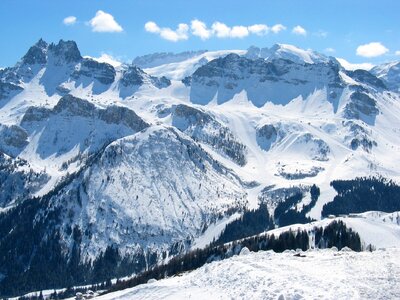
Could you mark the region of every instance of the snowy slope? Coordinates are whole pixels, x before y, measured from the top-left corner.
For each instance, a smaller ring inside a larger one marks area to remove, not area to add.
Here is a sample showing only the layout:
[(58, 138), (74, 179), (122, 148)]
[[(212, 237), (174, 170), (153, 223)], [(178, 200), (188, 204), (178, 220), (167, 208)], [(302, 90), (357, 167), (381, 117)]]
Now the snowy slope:
[[(71, 253), (74, 243), (71, 233), (72, 224), (85, 233), (80, 242), (81, 260), (93, 259), (108, 247), (119, 244), (123, 253), (155, 253), (159, 261), (164, 253), (178, 253), (193, 246), (201, 247), (219, 235), (226, 224), (239, 217), (244, 208), (256, 209), (261, 201), (284, 201), (286, 192), (293, 188), (307, 190), (315, 183), (320, 189), (322, 194), (307, 216), (320, 220), (323, 205), (333, 200), (336, 192), (329, 183), (336, 179), (352, 179), (358, 176), (382, 176), (400, 183), (400, 94), (387, 89), (386, 82), (363, 70), (350, 71), (343, 68), (336, 59), (288, 45), (276, 45), (270, 48), (195, 52), (178, 55), (155, 55), (142, 58), (143, 70), (134, 64), (111, 65), (81, 55), (75, 43), (70, 41), (50, 45), (40, 39), (14, 67), (0, 70), (0, 187), (10, 192), (1, 194), (1, 212), (13, 211), (28, 198), (42, 196), (63, 216), (59, 221), (47, 224), (46, 207), (30, 213), (28, 223), (41, 220), (49, 231), (40, 232), (38, 239), (45, 242), (49, 234), (59, 233), (63, 254)], [(381, 235), (379, 229), (393, 226), (386, 223), (366, 223), (364, 218), (350, 218), (345, 221), (364, 235), (366, 243), (384, 243), (372, 237)], [(388, 245), (396, 244), (397, 234), (395, 230), (392, 236), (386, 235)], [(7, 236), (22, 222), (16, 219)], [(310, 200), (307, 195), (299, 206)]]
[[(73, 238), (66, 233), (69, 226), (77, 226), (82, 232), (90, 227), (90, 235), (82, 239), (81, 250), (84, 259), (93, 258), (110, 244), (117, 244), (121, 254), (133, 253), (141, 249), (161, 255), (161, 249), (169, 253), (173, 243), (183, 244), (180, 247), (188, 247), (182, 241), (190, 242), (194, 237), (198, 237), (204, 229), (220, 217), (228, 215), (230, 209), (240, 210), (246, 206), (246, 193), (236, 175), (215, 161), (199, 146), (175, 129), (162, 126), (154, 126), (144, 131), (115, 141), (106, 148), (97, 162), (93, 165), (67, 189), (71, 191), (63, 196), (52, 199), (50, 206), (62, 207), (67, 211), (74, 211), (72, 219), (66, 215), (62, 227), (62, 237), (67, 246)], [(76, 207), (76, 201), (82, 203)]]
[(271, 61), (275, 59), (286, 59), (294, 62), (303, 64), (305, 63), (309, 64), (322, 63), (327, 63), (331, 59), (324, 55), (314, 51), (310, 49), (304, 50), (292, 45), (284, 44), (276, 44), (269, 48), (260, 48), (253, 46), (248, 49), (246, 56), (253, 59), (256, 58), (263, 58), (268, 61)]
[(380, 65), (377, 66), (371, 69), (371, 73), (375, 75), (386, 83), (388, 87), (394, 91), (399, 92), (400, 90), (400, 62), (398, 61), (394, 61), (396, 62), (391, 62)]
[(278, 254), (271, 251), (263, 251), (233, 257), (223, 261), (210, 263), (192, 272), (163, 280), (145, 284), (129, 289), (108, 294), (97, 298), (102, 300), (115, 299), (206, 299), (304, 299), (396, 299), (400, 291), (400, 270), (399, 249), (395, 248), (380, 251), (359, 253), (349, 252), (336, 252), (329, 249), (325, 250), (304, 252), (304, 257), (295, 257), (293, 252)]

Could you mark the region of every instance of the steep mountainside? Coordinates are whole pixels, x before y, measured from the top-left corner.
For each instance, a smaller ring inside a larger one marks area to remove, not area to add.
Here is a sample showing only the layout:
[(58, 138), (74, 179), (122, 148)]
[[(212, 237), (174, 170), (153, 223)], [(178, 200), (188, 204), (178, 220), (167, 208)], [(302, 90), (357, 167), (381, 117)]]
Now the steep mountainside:
[[(346, 71), (335, 58), (281, 43), (270, 48), (251, 47), (247, 51), (235, 50), (187, 52), (179, 54), (155, 54), (137, 58), (130, 64), (112, 65), (82, 56), (75, 42), (62, 40), (55, 45), (39, 40), (14, 67), (0, 70), (0, 189), (0, 253), (8, 253), (0, 257), (0, 295), (13, 295), (30, 290), (93, 282), (140, 271), (189, 249), (217, 240), (226, 225), (234, 221), (240, 225), (242, 215), (258, 209), (260, 203), (265, 204), (275, 226), (321, 219), (324, 205), (333, 201), (338, 191), (332, 182), (360, 177), (389, 178), (394, 186), (400, 181), (400, 96), (395, 87), (394, 65), (369, 72), (362, 70)], [(369, 190), (346, 187), (346, 199), (360, 199), (349, 194)], [(334, 208), (349, 209), (340, 203)], [(379, 203), (372, 204), (379, 209)]]

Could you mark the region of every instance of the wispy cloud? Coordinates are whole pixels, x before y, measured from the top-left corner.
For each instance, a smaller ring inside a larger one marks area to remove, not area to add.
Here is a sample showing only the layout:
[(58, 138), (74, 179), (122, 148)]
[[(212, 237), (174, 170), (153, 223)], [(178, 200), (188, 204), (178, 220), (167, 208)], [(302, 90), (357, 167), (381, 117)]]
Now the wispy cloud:
[(400, 56), (400, 50), (396, 51), (395, 50), (395, 55)]
[(145, 24), (145, 30), (148, 32), (152, 33), (157, 34), (164, 39), (175, 42), (182, 40), (187, 40), (188, 38), (189, 25), (183, 23), (179, 24), (176, 30), (166, 27), (160, 28), (155, 22), (151, 21), (150, 21)]
[(323, 30), (320, 30), (312, 34), (320, 38), (326, 38), (328, 36), (328, 32)]
[(271, 32), (276, 34), (286, 29), (285, 25), (277, 24), (271, 27), (265, 24), (255, 24), (248, 26), (241, 25), (229, 26), (222, 22), (217, 21), (212, 23), (209, 28), (206, 23), (197, 19), (193, 19), (190, 24), (190, 33), (189, 30), (189, 25), (184, 23), (179, 24), (177, 29), (175, 30), (168, 27), (161, 27), (152, 21), (147, 22), (144, 27), (147, 32), (154, 33), (167, 40), (176, 42), (177, 41), (189, 39), (189, 34), (198, 37), (203, 40), (206, 40), (213, 37), (220, 38), (244, 38), (252, 34), (262, 36)]
[(75, 16), (69, 16), (63, 19), (64, 26), (65, 25), (70, 26), (76, 23), (77, 19)]
[(335, 53), (336, 50), (333, 48), (329, 47), (324, 50), (324, 51), (328, 53)]
[(122, 32), (123, 28), (119, 25), (112, 15), (101, 10), (98, 10), (96, 14), (88, 23), (91, 27), (93, 32)]
[(372, 42), (370, 43), (358, 46), (356, 50), (356, 54), (359, 56), (366, 57), (370, 58), (380, 56), (388, 52), (389, 51), (382, 43), (378, 42)]
[(306, 36), (307, 34), (307, 32), (302, 26), (298, 25), (296, 26), (292, 29), (292, 33), (297, 35), (301, 35)]

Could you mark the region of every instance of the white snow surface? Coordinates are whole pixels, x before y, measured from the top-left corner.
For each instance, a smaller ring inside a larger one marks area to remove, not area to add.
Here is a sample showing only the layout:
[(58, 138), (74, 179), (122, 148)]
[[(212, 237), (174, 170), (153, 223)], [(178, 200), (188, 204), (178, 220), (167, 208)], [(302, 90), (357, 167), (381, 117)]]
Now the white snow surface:
[(116, 299), (120, 300), (135, 299), (269, 299), (375, 299), (397, 299), (400, 292), (400, 248), (390, 248), (371, 252), (334, 251), (329, 249), (317, 251), (309, 251), (301, 253), (302, 258), (294, 256), (294, 250), (279, 254), (269, 251), (263, 251), (237, 256), (221, 261), (212, 262), (192, 272), (128, 289), (101, 296), (95, 299), (103, 300)]

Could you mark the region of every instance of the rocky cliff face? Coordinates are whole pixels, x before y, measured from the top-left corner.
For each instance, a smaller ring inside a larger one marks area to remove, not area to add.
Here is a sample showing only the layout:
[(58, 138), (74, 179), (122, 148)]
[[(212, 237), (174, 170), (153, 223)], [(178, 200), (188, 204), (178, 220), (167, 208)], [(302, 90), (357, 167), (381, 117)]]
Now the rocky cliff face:
[(185, 105), (180, 104), (172, 109), (172, 125), (174, 126), (191, 137), (196, 141), (200, 141), (213, 147), (218, 152), (233, 160), (233, 161), (242, 166), (246, 164), (246, 146), (240, 143), (233, 134), (230, 129), (219, 122), (211, 115), (201, 110)]
[[(343, 84), (339, 75), (339, 68), (338, 64), (334, 62), (314, 64), (301, 64), (281, 58), (270, 61), (261, 58), (254, 60), (234, 54), (230, 54), (225, 57), (214, 60), (201, 67), (191, 76), (190, 80), (191, 92), (190, 97), (192, 102), (202, 104), (206, 104), (215, 98), (219, 104), (231, 100), (235, 95), (244, 91), (249, 99), (255, 106), (260, 107), (269, 102), (280, 104), (286, 104), (291, 100), (299, 96), (305, 98), (315, 90), (326, 87), (332, 96), (340, 94)], [(331, 99), (332, 102), (338, 99)]]

